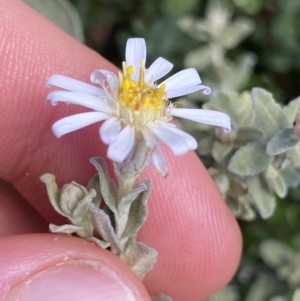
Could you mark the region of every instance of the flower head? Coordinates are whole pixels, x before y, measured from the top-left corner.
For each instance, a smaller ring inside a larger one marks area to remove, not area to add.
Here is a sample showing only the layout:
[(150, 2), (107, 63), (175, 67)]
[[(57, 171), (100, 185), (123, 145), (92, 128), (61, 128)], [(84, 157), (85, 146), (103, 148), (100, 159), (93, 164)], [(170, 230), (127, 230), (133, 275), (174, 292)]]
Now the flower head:
[(164, 177), (167, 173), (167, 167), (164, 156), (159, 144), (159, 139), (169, 146), (175, 155), (180, 155), (197, 148), (197, 141), (190, 135), (182, 131), (169, 122), (173, 116), (189, 119), (194, 121), (223, 127), (225, 131), (230, 131), (230, 120), (227, 114), (209, 110), (176, 108), (169, 99), (202, 90), (204, 94), (210, 94), (210, 88), (201, 84), (201, 80), (196, 70), (192, 68), (180, 71), (159, 84), (156, 82), (171, 71), (173, 66), (170, 62), (161, 57), (155, 60), (149, 68), (145, 68), (146, 56), (146, 49), (145, 40), (141, 38), (132, 38), (127, 41), (126, 50), (126, 58), (122, 65), (123, 69), (118, 76), (109, 71), (100, 69), (94, 71), (91, 75), (91, 82), (98, 85), (98, 87), (61, 75), (52, 75), (47, 82), (49, 86), (53, 85), (65, 89), (54, 91), (48, 94), (47, 98), (54, 106), (59, 101), (80, 105), (91, 109), (94, 111), (74, 115), (61, 119), (54, 123), (52, 128), (54, 133), (58, 137), (97, 122), (104, 121), (100, 128), (99, 133), (103, 142), (109, 145), (107, 154), (110, 159), (116, 162), (124, 161), (134, 146), (136, 136), (141, 134), (145, 141), (154, 165)]

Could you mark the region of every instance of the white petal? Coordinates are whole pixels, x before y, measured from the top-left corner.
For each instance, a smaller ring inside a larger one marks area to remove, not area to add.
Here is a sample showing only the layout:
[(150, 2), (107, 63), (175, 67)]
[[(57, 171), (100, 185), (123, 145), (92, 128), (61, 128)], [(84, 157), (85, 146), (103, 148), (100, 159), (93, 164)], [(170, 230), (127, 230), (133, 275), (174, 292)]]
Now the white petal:
[(131, 77), (135, 80), (137, 80), (139, 72), (140, 63), (142, 62), (146, 63), (146, 44), (144, 39), (142, 38), (131, 38), (127, 40), (125, 58), (126, 63), (127, 67), (132, 66), (134, 67), (134, 73)]
[(195, 85), (197, 86), (193, 86), (186, 88), (177, 88), (179, 89), (168, 90), (166, 93), (168, 97), (168, 98), (172, 98), (181, 96), (193, 93), (197, 91), (203, 90), (203, 94), (208, 95), (211, 93), (211, 89), (209, 87), (202, 85)]
[(159, 85), (166, 84), (166, 93), (171, 90), (179, 89), (183, 89), (195, 86), (201, 84), (201, 80), (198, 73), (194, 68), (189, 68), (191, 69), (186, 69), (179, 72), (170, 77)]
[(152, 156), (153, 163), (159, 173), (164, 177), (166, 177), (168, 174), (168, 169), (166, 161), (163, 153), (159, 144), (157, 144)]
[(101, 89), (97, 87), (93, 86), (81, 81), (68, 77), (61, 75), (51, 75), (47, 82), (47, 86), (54, 86), (67, 90), (76, 92), (80, 92), (93, 95), (98, 96), (104, 95), (104, 91)]
[(121, 124), (119, 120), (115, 117), (112, 117), (108, 119), (101, 125), (99, 133), (102, 140), (105, 144), (110, 144), (116, 141), (117, 137), (121, 130)]
[(184, 154), (190, 150), (190, 149), (194, 149), (197, 147), (197, 143), (195, 139), (193, 137), (186, 133), (178, 129), (176, 129), (177, 131), (172, 130), (175, 129), (170, 127), (165, 127), (160, 123), (151, 123), (147, 125), (150, 131), (151, 131), (160, 139), (171, 148), (171, 149), (175, 155), (180, 155)]
[(115, 162), (119, 163), (125, 160), (132, 148), (134, 143), (135, 137), (134, 127), (127, 125), (119, 134), (115, 142), (111, 143), (108, 148), (108, 152), (107, 154), (108, 158)]
[(52, 105), (57, 105), (58, 101), (62, 102), (74, 104), (83, 106), (97, 111), (101, 111), (109, 113), (112, 110), (109, 106), (104, 103), (103, 98), (98, 97), (87, 94), (76, 92), (65, 91), (61, 90), (57, 90), (52, 92), (47, 95), (47, 101), (51, 101)]
[(169, 127), (170, 123), (162, 123), (161, 126), (168, 129), (174, 133), (175, 133), (181, 136), (186, 144), (189, 148), (189, 149), (193, 150), (197, 148), (198, 144), (195, 138), (189, 134), (177, 128), (177, 127), (170, 126)]
[(105, 81), (107, 81), (111, 89), (111, 91), (113, 91), (117, 89), (119, 85), (119, 81), (117, 75), (112, 72), (111, 72), (107, 70), (100, 69), (93, 71), (90, 77), (91, 82), (103, 85), (105, 84)]
[(63, 135), (69, 133), (87, 126), (100, 121), (107, 119), (108, 116), (106, 114), (99, 112), (87, 112), (89, 113), (84, 113), (72, 115), (61, 119), (57, 121), (53, 124), (52, 129), (55, 135), (59, 138)]
[(230, 118), (226, 113), (211, 110), (197, 109), (189, 109), (173, 108), (170, 115), (174, 116), (179, 117), (206, 124), (211, 125), (223, 127), (226, 132), (230, 132), (231, 130), (231, 125)]
[(146, 76), (145, 78), (146, 82), (150, 82), (153, 83), (164, 76), (168, 73), (170, 72), (173, 67), (173, 64), (161, 57), (159, 57), (153, 62), (146, 72)]
[(146, 143), (147, 147), (151, 148), (149, 149), (154, 149), (159, 142), (157, 138), (153, 135), (151, 131), (146, 128), (145, 127), (142, 131), (143, 137)]

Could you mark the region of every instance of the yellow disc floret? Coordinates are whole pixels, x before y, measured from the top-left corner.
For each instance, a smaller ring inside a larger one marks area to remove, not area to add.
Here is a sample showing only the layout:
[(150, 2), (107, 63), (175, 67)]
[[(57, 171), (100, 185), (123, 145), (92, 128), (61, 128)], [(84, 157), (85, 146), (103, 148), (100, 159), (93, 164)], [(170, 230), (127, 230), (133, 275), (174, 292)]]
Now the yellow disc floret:
[(119, 79), (120, 83), (118, 97), (119, 95), (120, 114), (123, 119), (125, 119), (126, 123), (134, 123), (135, 125), (142, 126), (148, 122), (154, 121), (165, 117), (165, 110), (169, 102), (165, 93), (166, 85), (162, 83), (159, 87), (152, 83), (145, 82), (145, 66), (143, 62), (141, 62), (139, 70), (139, 75), (137, 79), (133, 79), (132, 76), (134, 73), (134, 66), (127, 66), (123, 62), (123, 74), (119, 74)]

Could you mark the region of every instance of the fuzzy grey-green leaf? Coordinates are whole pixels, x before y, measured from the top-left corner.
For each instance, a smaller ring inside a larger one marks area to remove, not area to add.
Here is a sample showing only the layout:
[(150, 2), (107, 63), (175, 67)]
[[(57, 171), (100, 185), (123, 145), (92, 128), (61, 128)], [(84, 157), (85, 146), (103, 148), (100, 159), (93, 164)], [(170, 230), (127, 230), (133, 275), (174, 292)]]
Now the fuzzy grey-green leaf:
[(267, 144), (267, 148), (266, 150), (268, 155), (272, 156), (277, 155), (286, 151), (289, 149), (293, 148), (299, 141), (292, 128), (285, 128), (276, 133)]
[(147, 200), (148, 200), (151, 190), (151, 183), (148, 179), (143, 181), (139, 182), (136, 187), (139, 186), (143, 187), (143, 188), (137, 197), (132, 203), (130, 209), (128, 217), (128, 222), (126, 227), (122, 236), (124, 238), (130, 237), (134, 237), (137, 233), (138, 231), (145, 222), (148, 214)]
[(253, 177), (249, 177), (247, 180), (248, 188), (248, 192), (252, 197), (254, 201), (254, 203), (259, 212), (261, 216), (261, 217), (265, 219), (270, 217), (273, 213), (275, 209), (276, 204), (274, 195), (272, 193), (268, 184), (263, 176), (257, 176)]
[(120, 255), (120, 259), (128, 265), (131, 269), (138, 277), (138, 278), (142, 280), (145, 276), (153, 267), (157, 259), (157, 255), (158, 255), (157, 251), (151, 248), (140, 242), (138, 242), (130, 245), (126, 250), (126, 251), (121, 253)]
[(216, 162), (220, 162), (229, 154), (233, 147), (233, 143), (222, 143), (218, 141), (214, 141), (216, 142), (213, 145), (212, 151), (212, 155)]
[[(128, 233), (128, 229), (131, 229), (130, 225), (141, 218), (144, 214), (143, 210), (135, 213), (133, 216), (130, 212), (134, 207), (135, 203), (140, 201), (140, 196), (149, 188), (143, 180), (142, 182), (135, 184), (132, 190), (118, 202), (118, 213), (115, 218), (117, 235), (122, 238), (126, 237), (134, 237), (136, 234), (136, 232), (132, 233)], [(143, 208), (143, 204), (139, 204), (139, 207)], [(125, 229), (127, 229), (126, 234), (124, 234)], [(147, 215), (147, 208), (146, 213)]]
[(278, 170), (272, 165), (270, 165), (266, 171), (266, 178), (270, 186), (279, 197), (283, 198), (286, 196), (288, 189), (288, 188), (285, 182), (281, 176)]
[(63, 212), (60, 206), (60, 191), (57, 185), (55, 180), (55, 176), (51, 174), (45, 174), (40, 177), (41, 181), (45, 183), (46, 185), (47, 193), (50, 201), (55, 210), (60, 214), (65, 217), (68, 217), (68, 215)]
[(96, 157), (90, 159), (90, 162), (95, 166), (97, 170), (99, 175), (100, 189), (103, 199), (110, 210), (116, 214), (117, 212), (116, 205), (117, 207), (117, 190), (114, 182), (111, 178), (109, 174), (107, 166), (103, 158)]
[(297, 170), (295, 168), (288, 160), (288, 163), (283, 166), (282, 167), (279, 171), (280, 174), (285, 183), (288, 187), (297, 187), (300, 183), (300, 172)]
[(294, 120), (297, 113), (300, 108), (300, 96), (295, 99), (289, 102), (283, 109), (283, 111), (288, 120), (288, 123), (290, 124), (290, 128), (293, 124)]
[(263, 89), (259, 88), (253, 88), (251, 92), (254, 110), (255, 112), (255, 126), (263, 132), (265, 140), (268, 141), (273, 136), (281, 129), (286, 128), (290, 126), (287, 119), (282, 110), (280, 106), (274, 99), (271, 93)]
[(99, 175), (97, 174), (95, 174), (90, 180), (87, 186), (87, 190), (94, 189), (96, 193), (95, 198), (94, 196), (92, 202), (94, 203), (96, 207), (99, 207), (101, 202), (102, 194), (101, 196), (100, 185)]
[(50, 223), (49, 228), (52, 233), (58, 233), (71, 234), (80, 232), (84, 232), (85, 230), (86, 229), (82, 226), (78, 226), (69, 224), (67, 224), (59, 226), (52, 224), (51, 225)]
[(253, 142), (247, 144), (246, 146), (242, 147), (234, 154), (230, 160), (228, 165), (228, 169), (232, 172), (238, 175), (245, 176), (250, 176), (255, 175), (263, 171), (268, 167), (271, 162), (273, 158), (267, 155), (265, 149), (265, 144), (261, 142), (257, 141)]
[(109, 217), (102, 209), (96, 208), (94, 204), (92, 203), (90, 204), (90, 208), (92, 219), (93, 225), (98, 234), (107, 242), (110, 243), (111, 249), (111, 250), (114, 254), (118, 254), (121, 250), (117, 237), (111, 224), (110, 218)]

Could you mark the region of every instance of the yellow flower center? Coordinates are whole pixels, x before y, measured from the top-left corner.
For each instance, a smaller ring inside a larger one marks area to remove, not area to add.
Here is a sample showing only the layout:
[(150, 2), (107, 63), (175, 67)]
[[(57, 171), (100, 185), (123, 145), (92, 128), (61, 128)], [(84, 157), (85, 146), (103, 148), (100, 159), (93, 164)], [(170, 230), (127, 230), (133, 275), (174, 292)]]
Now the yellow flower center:
[(157, 121), (155, 120), (169, 119), (168, 108), (170, 106), (169, 101), (165, 93), (166, 85), (162, 84), (158, 87), (153, 83), (147, 83), (145, 80), (145, 64), (141, 62), (139, 70), (139, 74), (137, 79), (133, 79), (132, 76), (134, 73), (134, 66), (129, 66), (127, 67), (125, 62), (123, 62), (123, 73), (119, 73), (119, 82), (120, 82), (118, 94), (119, 102), (119, 116), (127, 123), (142, 127), (149, 122)]

